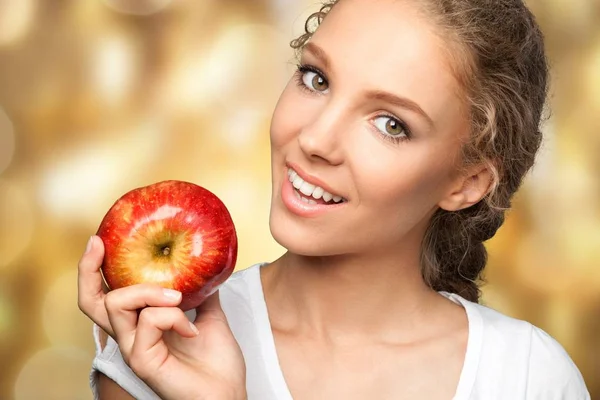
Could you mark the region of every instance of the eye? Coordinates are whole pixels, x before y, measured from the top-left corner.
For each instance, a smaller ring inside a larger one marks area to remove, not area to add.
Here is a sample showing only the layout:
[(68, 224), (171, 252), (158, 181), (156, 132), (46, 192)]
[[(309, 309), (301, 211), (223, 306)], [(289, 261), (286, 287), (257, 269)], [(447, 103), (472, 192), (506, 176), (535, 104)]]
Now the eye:
[(310, 70), (301, 70), (302, 76), (302, 81), (305, 86), (312, 90), (319, 92), (325, 92), (329, 87), (327, 80), (323, 76), (317, 72)]
[(388, 116), (381, 116), (374, 119), (374, 125), (383, 133), (395, 137), (399, 137), (408, 136), (408, 130), (404, 124), (400, 121), (392, 117)]

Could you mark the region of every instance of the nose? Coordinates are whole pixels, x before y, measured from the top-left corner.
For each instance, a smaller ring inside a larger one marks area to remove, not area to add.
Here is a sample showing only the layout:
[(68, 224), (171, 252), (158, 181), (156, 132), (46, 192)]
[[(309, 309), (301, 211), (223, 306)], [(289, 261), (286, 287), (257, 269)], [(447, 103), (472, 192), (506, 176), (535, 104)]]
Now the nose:
[(297, 138), (300, 148), (307, 158), (316, 161), (320, 160), (332, 165), (340, 165), (343, 161), (343, 142), (342, 133), (347, 127), (345, 124), (344, 107), (330, 103), (315, 112), (311, 122), (302, 129)]

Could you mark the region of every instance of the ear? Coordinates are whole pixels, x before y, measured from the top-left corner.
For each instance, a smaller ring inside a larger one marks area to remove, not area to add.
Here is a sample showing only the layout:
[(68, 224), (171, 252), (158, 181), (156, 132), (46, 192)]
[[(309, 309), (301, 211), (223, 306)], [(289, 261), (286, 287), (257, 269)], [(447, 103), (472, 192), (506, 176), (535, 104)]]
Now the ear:
[(457, 178), (451, 188), (449, 194), (438, 203), (439, 208), (449, 211), (456, 211), (467, 208), (479, 202), (488, 193), (492, 186), (493, 180), (493, 174), (488, 165), (479, 165), (471, 168)]

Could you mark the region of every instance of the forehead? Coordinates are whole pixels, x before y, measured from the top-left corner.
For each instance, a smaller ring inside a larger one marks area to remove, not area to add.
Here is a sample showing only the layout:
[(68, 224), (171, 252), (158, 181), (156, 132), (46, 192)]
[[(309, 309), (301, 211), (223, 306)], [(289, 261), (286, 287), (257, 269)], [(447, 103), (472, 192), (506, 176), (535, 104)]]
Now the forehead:
[(419, 103), (433, 118), (442, 112), (449, 102), (458, 102), (459, 85), (447, 56), (447, 45), (435, 26), (417, 6), (417, 0), (340, 0), (327, 16), (310, 40), (322, 47), (332, 61), (333, 67), (331, 73), (340, 75), (347, 74), (356, 85), (370, 89), (386, 90), (397, 94), (406, 96)]

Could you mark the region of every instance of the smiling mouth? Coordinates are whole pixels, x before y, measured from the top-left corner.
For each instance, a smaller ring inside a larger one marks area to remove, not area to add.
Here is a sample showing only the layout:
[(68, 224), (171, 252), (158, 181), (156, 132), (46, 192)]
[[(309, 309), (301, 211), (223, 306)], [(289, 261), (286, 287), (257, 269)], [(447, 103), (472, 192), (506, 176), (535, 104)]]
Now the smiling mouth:
[(345, 198), (331, 193), (318, 186), (309, 183), (305, 181), (292, 169), (288, 168), (287, 175), (288, 173), (288, 179), (292, 184), (296, 197), (308, 204), (325, 204), (330, 205), (343, 203), (348, 201)]

